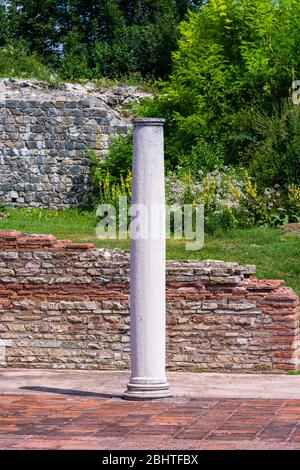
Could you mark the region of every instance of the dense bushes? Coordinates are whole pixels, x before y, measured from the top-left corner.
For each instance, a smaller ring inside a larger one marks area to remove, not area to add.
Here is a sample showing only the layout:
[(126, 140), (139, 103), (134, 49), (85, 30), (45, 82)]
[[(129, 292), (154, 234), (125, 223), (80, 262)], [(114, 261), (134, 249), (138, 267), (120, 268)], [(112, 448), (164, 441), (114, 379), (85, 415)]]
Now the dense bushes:
[(140, 115), (166, 116), (166, 154), (168, 165), (174, 168), (179, 165), (188, 169), (210, 171), (215, 164), (236, 165), (242, 163), (255, 177), (259, 176), (259, 186), (286, 185), (290, 183), (299, 184), (300, 150), (300, 117), (298, 107), (290, 102), (293, 78), (300, 78), (300, 57), (298, 53), (300, 34), (300, 4), (295, 0), (282, 0), (278, 3), (271, 0), (210, 0), (199, 13), (192, 13), (180, 26), (181, 36), (178, 49), (173, 55), (173, 69), (170, 79), (161, 85), (161, 95), (141, 108)]
[(21, 42), (12, 42), (4, 46), (0, 51), (0, 66), (1, 76), (6, 77), (35, 78), (49, 82), (56, 80), (56, 75), (46, 66), (42, 62), (36, 53), (30, 54), (25, 44)]
[(186, 203), (194, 204), (203, 204), (205, 208), (206, 226), (207, 231), (236, 227), (247, 227), (258, 225), (276, 226), (284, 223), (300, 221), (300, 189), (295, 185), (288, 185), (287, 195), (278, 185), (258, 191), (257, 185), (245, 169), (224, 167), (205, 174), (192, 175), (188, 173), (182, 173), (178, 178), (178, 172), (169, 174), (167, 178), (167, 193), (169, 202), (182, 205)]
[(276, 107), (271, 115), (265, 113), (256, 113), (249, 117), (253, 131), (256, 131), (257, 142), (254, 141), (246, 150), (245, 156), (249, 155), (249, 165), (251, 173), (257, 177), (260, 187), (277, 184), (283, 187), (289, 184), (300, 184), (300, 109), (298, 105), (294, 105), (287, 101), (283, 101), (280, 107)]
[[(175, 171), (167, 171), (166, 182), (166, 202), (171, 206), (175, 204), (181, 206), (188, 204), (196, 205), (203, 204), (205, 208), (205, 230), (209, 233), (238, 227), (243, 228), (255, 226), (275, 226), (291, 222), (300, 222), (300, 187), (294, 184), (289, 184), (286, 190), (278, 185), (271, 187), (259, 188), (254, 178), (249, 175), (248, 171), (241, 167), (219, 167), (209, 172), (191, 172), (178, 166)], [(131, 151), (131, 142), (128, 138), (126, 141), (119, 140), (113, 145), (112, 158), (107, 159), (102, 162), (93, 155), (93, 179), (95, 191), (94, 196), (94, 204), (103, 203), (110, 203), (118, 207), (118, 196), (127, 196), (129, 202), (131, 197)], [(119, 157), (124, 149), (126, 157), (122, 166), (118, 167)]]

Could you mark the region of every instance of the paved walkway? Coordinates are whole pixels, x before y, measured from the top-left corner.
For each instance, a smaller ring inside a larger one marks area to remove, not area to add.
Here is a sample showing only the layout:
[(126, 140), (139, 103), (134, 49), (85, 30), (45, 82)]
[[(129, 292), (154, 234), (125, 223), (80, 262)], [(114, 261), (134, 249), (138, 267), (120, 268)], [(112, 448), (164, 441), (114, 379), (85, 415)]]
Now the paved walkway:
[(0, 372), (0, 449), (189, 449), (300, 449), (300, 376), (241, 375), (170, 373), (169, 377), (175, 397), (164, 401), (135, 403), (122, 401), (118, 395), (124, 390), (129, 375), (123, 372), (10, 370)]
[[(174, 396), (182, 398), (247, 398), (300, 399), (300, 376), (260, 374), (233, 374), (169, 372), (168, 377)], [(48, 392), (72, 394), (89, 392), (117, 397), (122, 395), (129, 380), (129, 373), (124, 371), (100, 371), (56, 370), (0, 369), (0, 393), (35, 393)]]

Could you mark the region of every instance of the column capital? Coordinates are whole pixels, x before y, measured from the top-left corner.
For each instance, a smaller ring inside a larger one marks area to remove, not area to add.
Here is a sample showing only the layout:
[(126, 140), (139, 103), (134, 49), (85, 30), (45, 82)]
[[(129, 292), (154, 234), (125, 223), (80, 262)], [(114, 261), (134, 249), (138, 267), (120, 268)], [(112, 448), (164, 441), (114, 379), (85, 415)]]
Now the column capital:
[(134, 127), (141, 126), (163, 126), (165, 122), (165, 119), (163, 118), (136, 118), (132, 120)]

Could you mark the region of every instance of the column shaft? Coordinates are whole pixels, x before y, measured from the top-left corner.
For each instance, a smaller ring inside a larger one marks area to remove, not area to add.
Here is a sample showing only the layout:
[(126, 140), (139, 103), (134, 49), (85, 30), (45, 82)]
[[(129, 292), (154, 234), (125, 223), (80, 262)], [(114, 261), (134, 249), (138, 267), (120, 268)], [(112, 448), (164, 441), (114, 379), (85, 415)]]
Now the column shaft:
[(157, 119), (134, 120), (133, 192), (132, 199), (132, 208), (137, 217), (138, 231), (132, 229), (131, 236), (131, 330), (131, 378), (123, 398), (132, 399), (145, 399), (162, 398), (170, 396), (170, 390), (165, 375), (166, 302), (165, 285), (165, 260), (166, 256), (165, 239), (165, 189), (164, 166), (163, 120)]

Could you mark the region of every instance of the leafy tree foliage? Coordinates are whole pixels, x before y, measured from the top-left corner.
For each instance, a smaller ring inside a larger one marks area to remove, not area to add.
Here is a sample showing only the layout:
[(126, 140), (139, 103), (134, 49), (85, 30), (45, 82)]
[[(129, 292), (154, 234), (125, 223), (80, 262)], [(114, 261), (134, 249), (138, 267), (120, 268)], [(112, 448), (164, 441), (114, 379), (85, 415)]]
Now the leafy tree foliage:
[[(271, 0), (211, 0), (198, 12), (191, 12), (186, 20), (181, 23), (179, 47), (173, 54), (173, 70), (169, 81), (163, 85), (163, 92), (160, 98), (142, 110), (150, 115), (164, 114), (169, 124), (167, 143), (168, 160), (174, 166), (186, 162), (203, 170), (206, 155), (218, 155), (218, 159), (228, 164), (242, 163), (257, 172), (260, 165), (251, 160), (265, 156), (264, 161), (268, 163), (264, 176), (264, 184), (282, 183), (288, 179), (294, 182), (296, 173), (281, 170), (293, 152), (293, 165), (300, 165), (300, 146), (296, 145), (299, 126), (299, 113), (288, 111), (284, 103), (291, 95), (291, 86), (294, 78), (300, 78), (300, 56), (298, 52), (300, 37), (300, 3), (296, 0), (282, 0), (278, 2)], [(273, 138), (268, 138), (268, 150), (272, 149), (273, 158), (267, 159), (266, 137), (272, 132)], [(281, 124), (281, 130), (275, 135), (275, 128)], [(261, 130), (263, 121), (268, 132)], [(256, 119), (261, 122), (260, 130), (256, 124)], [(292, 133), (290, 146), (288, 133)], [(271, 164), (277, 161), (275, 170)], [(206, 161), (211, 162), (211, 156)]]
[(8, 77), (31, 78), (36, 78), (52, 83), (56, 81), (56, 77), (49, 68), (44, 65), (40, 60), (38, 56), (34, 53), (31, 54), (24, 43), (18, 41), (17, 43), (11, 42), (2, 47), (0, 51), (0, 69), (3, 77)]
[(177, 47), (178, 33), (178, 24), (185, 16), (188, 9), (197, 10), (204, 1), (198, 0), (89, 0), (23, 0), (0, 1), (0, 24), (1, 28), (0, 46), (13, 39), (26, 42), (30, 51), (41, 56), (46, 63), (61, 69), (62, 76), (67, 79), (96, 78), (100, 76), (117, 77), (135, 74), (143, 76), (166, 77), (171, 69), (171, 53)]
[[(145, 104), (139, 111), (142, 115), (166, 116), (167, 125), (166, 154), (168, 166), (172, 168), (179, 166), (185, 167), (195, 173), (199, 170), (211, 171), (215, 165), (229, 164), (246, 166), (256, 176), (260, 177), (261, 186), (277, 184), (299, 184), (300, 150), (300, 114), (297, 107), (290, 102), (292, 81), (300, 78), (300, 4), (298, 0), (45, 0), (0, 0), (0, 71), (2, 75), (15, 75), (45, 77), (51, 75), (48, 68), (56, 70), (63, 79), (94, 79), (104, 77), (117, 78), (134, 76), (163, 78), (160, 97)], [(121, 142), (116, 148), (114, 157), (117, 162), (122, 146)], [(130, 155), (129, 144), (125, 141), (126, 154)]]

